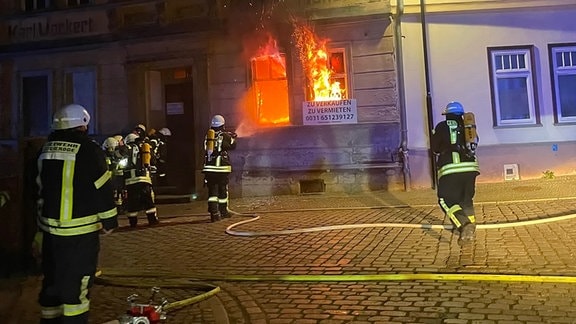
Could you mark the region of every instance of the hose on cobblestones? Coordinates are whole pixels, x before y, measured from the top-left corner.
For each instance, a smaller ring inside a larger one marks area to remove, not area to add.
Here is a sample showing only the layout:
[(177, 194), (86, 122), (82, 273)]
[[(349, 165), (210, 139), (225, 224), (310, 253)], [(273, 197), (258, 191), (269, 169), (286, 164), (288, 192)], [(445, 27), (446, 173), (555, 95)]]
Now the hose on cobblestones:
[[(145, 288), (151, 288), (155, 287), (166, 288), (189, 289), (194, 289), (206, 291), (200, 294), (177, 301), (170, 302), (162, 308), (167, 312), (204, 301), (221, 291), (220, 287), (205, 282), (195, 281), (167, 276), (166, 274), (154, 274), (143, 272), (119, 271), (106, 270), (102, 271), (101, 268), (95, 280), (95, 284), (107, 286)], [(155, 282), (149, 283), (141, 278), (153, 278)]]
[[(246, 214), (230, 211), (235, 215), (247, 217), (250, 218), (228, 226), (225, 231), (228, 235), (247, 237), (263, 236), (284, 235), (336, 230), (368, 228), (408, 228), (428, 230), (451, 230), (455, 227), (450, 224), (422, 224), (400, 223), (383, 223), (351, 224), (324, 226), (297, 229), (279, 230), (255, 232), (251, 231), (243, 231), (233, 230), (235, 227), (259, 220), (260, 216), (253, 214)], [(534, 225), (567, 220), (576, 218), (576, 213), (573, 214), (522, 221), (504, 223), (478, 224), (476, 229), (496, 229)], [(283, 209), (276, 212), (288, 212)], [(342, 208), (342, 210), (347, 210), (350, 208)], [(299, 210), (301, 212), (308, 210)]]
[(202, 285), (215, 288), (204, 295), (196, 296), (184, 302), (176, 302), (172, 308), (184, 306), (204, 300), (220, 291), (219, 287), (204, 283), (207, 281), (234, 282), (248, 281), (269, 282), (332, 282), (403, 281), (431, 280), (438, 281), (484, 281), (517, 282), (560, 283), (576, 283), (576, 276), (550, 275), (493, 274), (469, 273), (392, 273), (370, 274), (324, 274), (313, 275), (306, 274), (292, 275), (209, 275), (169, 272), (158, 272), (153, 275), (149, 273), (108, 269), (103, 269), (106, 279), (100, 279), (99, 284), (133, 287), (142, 287), (142, 280), (137, 281), (122, 279), (126, 277), (152, 278), (170, 283), (162, 286), (168, 288), (196, 288)]

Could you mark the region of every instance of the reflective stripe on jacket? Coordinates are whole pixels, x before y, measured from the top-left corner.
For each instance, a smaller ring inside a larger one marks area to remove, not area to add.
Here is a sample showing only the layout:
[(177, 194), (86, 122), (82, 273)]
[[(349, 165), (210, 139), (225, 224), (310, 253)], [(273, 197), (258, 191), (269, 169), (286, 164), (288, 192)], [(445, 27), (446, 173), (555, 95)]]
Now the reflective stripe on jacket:
[(461, 116), (448, 115), (446, 120), (437, 124), (431, 138), (431, 148), (433, 152), (437, 154), (437, 176), (440, 178), (445, 175), (458, 173), (471, 172), (480, 172), (479, 166), (475, 154), (466, 148), (463, 129), (463, 122)]
[(205, 138), (204, 145), (205, 151), (204, 164), (202, 172), (227, 173), (231, 173), (232, 168), (228, 153), (229, 150), (234, 150), (236, 146), (235, 138), (229, 133), (225, 131), (219, 130), (215, 132), (214, 147), (212, 152), (206, 151), (207, 146), (207, 138)]
[(98, 144), (89, 139), (87, 135), (79, 131), (65, 130), (52, 133), (43, 147), (37, 161), (37, 173), (36, 182), (38, 186), (39, 200), (38, 226), (45, 232), (56, 235), (65, 236), (80, 235), (97, 231), (103, 227), (109, 229), (117, 227), (117, 213), (113, 198), (113, 190), (110, 180), (111, 174), (108, 170), (105, 155)]

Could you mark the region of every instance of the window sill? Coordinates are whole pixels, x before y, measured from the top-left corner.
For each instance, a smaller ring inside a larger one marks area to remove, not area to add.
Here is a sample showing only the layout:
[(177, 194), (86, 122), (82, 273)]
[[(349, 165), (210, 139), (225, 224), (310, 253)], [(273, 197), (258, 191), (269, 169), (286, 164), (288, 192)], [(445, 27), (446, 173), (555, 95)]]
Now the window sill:
[(527, 124), (509, 125), (503, 125), (493, 126), (494, 129), (501, 129), (518, 128), (522, 128), (539, 127), (543, 127), (543, 125), (539, 123), (537, 124)]
[(576, 122), (572, 121), (570, 122), (557, 122), (552, 125), (556, 126), (572, 126), (576, 125)]

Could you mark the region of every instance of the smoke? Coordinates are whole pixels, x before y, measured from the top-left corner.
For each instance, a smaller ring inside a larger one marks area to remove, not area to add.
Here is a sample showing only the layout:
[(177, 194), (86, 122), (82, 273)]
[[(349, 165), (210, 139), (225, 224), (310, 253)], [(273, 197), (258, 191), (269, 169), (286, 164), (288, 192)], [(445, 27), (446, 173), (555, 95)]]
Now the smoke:
[(228, 0), (226, 14), (228, 18), (228, 30), (233, 39), (238, 39), (242, 40), (244, 53), (243, 54), (245, 60), (248, 60), (254, 56), (268, 43), (270, 38), (277, 39), (282, 39), (282, 26), (288, 22), (286, 17), (290, 17), (284, 0)]

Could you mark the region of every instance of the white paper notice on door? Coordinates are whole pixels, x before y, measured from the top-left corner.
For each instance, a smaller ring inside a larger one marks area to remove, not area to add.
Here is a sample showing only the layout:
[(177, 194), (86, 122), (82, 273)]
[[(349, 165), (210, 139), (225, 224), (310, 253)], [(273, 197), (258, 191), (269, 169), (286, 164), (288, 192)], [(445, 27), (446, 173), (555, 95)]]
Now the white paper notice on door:
[(184, 103), (182, 102), (173, 102), (169, 103), (166, 103), (166, 114), (169, 115), (175, 115), (184, 114)]

